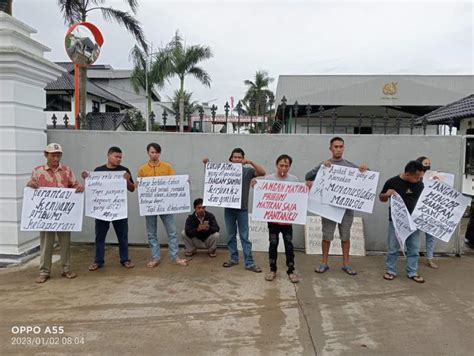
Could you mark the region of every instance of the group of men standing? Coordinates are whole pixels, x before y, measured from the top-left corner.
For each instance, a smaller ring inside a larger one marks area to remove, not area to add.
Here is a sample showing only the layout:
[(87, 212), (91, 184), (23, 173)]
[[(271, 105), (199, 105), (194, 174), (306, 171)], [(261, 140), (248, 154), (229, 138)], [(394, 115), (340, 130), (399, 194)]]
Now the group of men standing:
[[(293, 160), (288, 154), (279, 155), (275, 163), (275, 173), (267, 175), (265, 169), (254, 161), (245, 158), (245, 152), (240, 148), (236, 148), (230, 153), (229, 162), (243, 164), (242, 178), (241, 209), (225, 208), (224, 212), (230, 258), (222, 264), (227, 269), (239, 264), (239, 255), (237, 247), (237, 232), (241, 242), (246, 270), (258, 273), (262, 272), (262, 268), (255, 264), (252, 255), (252, 245), (249, 238), (249, 227), (248, 200), (250, 188), (256, 183), (256, 178), (261, 177), (266, 180), (298, 182), (298, 178), (289, 173)], [(215, 257), (220, 229), (215, 216), (206, 210), (202, 199), (198, 198), (193, 203), (194, 211), (187, 219), (182, 235), (185, 246), (185, 258), (180, 258), (175, 219), (173, 214), (159, 215), (168, 236), (169, 255), (172, 262), (180, 266), (188, 266), (190, 257), (197, 253), (197, 249), (206, 249), (210, 258)], [(124, 171), (128, 191), (132, 192), (139, 186), (141, 177), (165, 176), (176, 174), (171, 164), (161, 160), (161, 146), (156, 143), (149, 143), (146, 148), (149, 160), (138, 169), (138, 181), (134, 182), (130, 169), (121, 165), (123, 151), (118, 147), (112, 147), (107, 151), (107, 163), (98, 167), (93, 171)], [(83, 192), (84, 188), (78, 181), (70, 168), (60, 163), (63, 151), (58, 143), (50, 143), (45, 150), (46, 164), (35, 168), (27, 185), (32, 188), (47, 187), (75, 188), (78, 193)], [(422, 177), (426, 169), (420, 161), (414, 160), (407, 163), (404, 172), (386, 181), (379, 196), (380, 201), (385, 202), (394, 194), (398, 194), (403, 200), (409, 212), (412, 212), (423, 189)], [(352, 276), (358, 274), (349, 263), (350, 241), (350, 231), (354, 216), (354, 211), (347, 208), (340, 224), (322, 217), (322, 260), (314, 272), (323, 273), (329, 271), (329, 251), (336, 227), (339, 229), (343, 257), (342, 270)], [(269, 222), (269, 273), (264, 277), (268, 281), (273, 281), (277, 275), (277, 251), (280, 233), (284, 242), (288, 278), (293, 283), (298, 283), (299, 277), (295, 271), (292, 224)], [(71, 279), (77, 276), (70, 268), (70, 232), (40, 232), (40, 246), (41, 252), (40, 275), (35, 282), (43, 283), (50, 277), (52, 252), (56, 234), (59, 240), (62, 271), (62, 276)], [(344, 139), (335, 136), (330, 142), (331, 157), (319, 164), (305, 175), (306, 186), (311, 187), (321, 165), (328, 167), (335, 165), (358, 168), (362, 173), (369, 169), (366, 164), (357, 165), (343, 158), (344, 148)], [(406, 270), (408, 277), (420, 284), (425, 280), (417, 274), (420, 243), (420, 234), (417, 229), (406, 240), (407, 253)], [(104, 267), (105, 238), (111, 222), (95, 219), (95, 260), (89, 267), (90, 272)], [(157, 215), (145, 216), (147, 236), (151, 255), (147, 268), (156, 268), (161, 262), (160, 247), (157, 236)], [(120, 262), (125, 269), (135, 267), (128, 255), (128, 219), (111, 221), (118, 238)], [(399, 247), (389, 212), (388, 243), (388, 253), (386, 259), (386, 272), (383, 277), (387, 280), (393, 280), (397, 274), (396, 265)], [(85, 171), (80, 174), (84, 180), (88, 178), (89, 172)], [(207, 164), (210, 159), (204, 158), (202, 163)]]

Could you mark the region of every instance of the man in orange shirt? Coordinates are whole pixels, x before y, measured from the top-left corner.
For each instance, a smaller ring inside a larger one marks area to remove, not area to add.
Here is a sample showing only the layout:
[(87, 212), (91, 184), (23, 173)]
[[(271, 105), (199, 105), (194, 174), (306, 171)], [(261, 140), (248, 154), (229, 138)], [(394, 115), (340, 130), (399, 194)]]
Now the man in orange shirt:
[[(46, 165), (39, 166), (34, 169), (30, 180), (27, 184), (28, 187), (35, 189), (42, 187), (76, 188), (77, 193), (83, 192), (84, 188), (80, 185), (71, 169), (67, 166), (59, 163), (62, 157), (62, 149), (60, 145), (56, 143), (51, 143), (45, 148), (44, 155), (47, 160)], [(57, 232), (53, 231), (40, 231), (40, 275), (36, 280), (37, 283), (44, 283), (49, 279), (50, 275), (54, 242), (57, 234), (60, 247), (60, 259), (63, 272), (61, 274), (64, 278), (72, 279), (76, 277), (76, 274), (70, 270), (70, 232), (66, 231)]]
[[(137, 177), (142, 177), (165, 176), (174, 175), (175, 171), (170, 163), (160, 160), (161, 152), (161, 146), (156, 143), (151, 143), (147, 145), (147, 152), (149, 157), (149, 161), (141, 166), (140, 166)], [(172, 261), (176, 264), (184, 266), (188, 265), (188, 261), (184, 259), (180, 259), (178, 255), (179, 248), (178, 244), (175, 219), (173, 214), (162, 214), (164, 215), (159, 215), (162, 221), (168, 235), (169, 254)], [(147, 234), (152, 257), (152, 259), (147, 263), (147, 267), (152, 268), (157, 267), (160, 262), (160, 248), (157, 236), (157, 215), (145, 216)]]

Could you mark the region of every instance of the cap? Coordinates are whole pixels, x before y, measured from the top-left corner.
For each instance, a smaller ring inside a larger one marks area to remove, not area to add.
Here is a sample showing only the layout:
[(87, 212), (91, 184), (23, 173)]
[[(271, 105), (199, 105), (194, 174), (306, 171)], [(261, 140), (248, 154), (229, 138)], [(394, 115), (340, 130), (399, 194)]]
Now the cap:
[(59, 144), (55, 143), (51, 143), (46, 146), (45, 151), (47, 153), (53, 153), (58, 152), (63, 153), (62, 148)]

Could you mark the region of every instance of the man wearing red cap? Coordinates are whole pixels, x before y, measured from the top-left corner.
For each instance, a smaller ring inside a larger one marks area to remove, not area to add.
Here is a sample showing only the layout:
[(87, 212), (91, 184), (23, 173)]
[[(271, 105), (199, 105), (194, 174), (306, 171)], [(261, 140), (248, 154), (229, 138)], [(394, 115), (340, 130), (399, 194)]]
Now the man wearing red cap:
[[(38, 166), (33, 170), (31, 178), (27, 184), (28, 187), (35, 189), (42, 187), (76, 188), (77, 193), (83, 192), (84, 188), (80, 185), (71, 169), (67, 166), (60, 163), (62, 155), (62, 149), (60, 145), (56, 143), (51, 143), (45, 147), (44, 155), (47, 161), (45, 165)], [(57, 234), (60, 247), (60, 258), (62, 269), (62, 276), (69, 279), (75, 278), (77, 274), (70, 270), (70, 232), (40, 231), (40, 275), (36, 280), (37, 283), (44, 283), (49, 279), (50, 275), (54, 242)]]

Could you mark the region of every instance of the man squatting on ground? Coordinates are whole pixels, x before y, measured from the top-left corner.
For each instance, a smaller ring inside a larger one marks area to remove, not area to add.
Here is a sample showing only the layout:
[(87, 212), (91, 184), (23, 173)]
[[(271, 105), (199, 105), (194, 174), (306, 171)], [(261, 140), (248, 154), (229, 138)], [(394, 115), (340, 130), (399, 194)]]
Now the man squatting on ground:
[(198, 249), (207, 249), (209, 257), (216, 257), (216, 251), (219, 238), (219, 226), (214, 215), (206, 210), (206, 209), (203, 205), (203, 198), (199, 198), (193, 201), (194, 213), (188, 216), (185, 224), (185, 228), (182, 232), (182, 236), (185, 244), (185, 256), (190, 257), (196, 254)]

